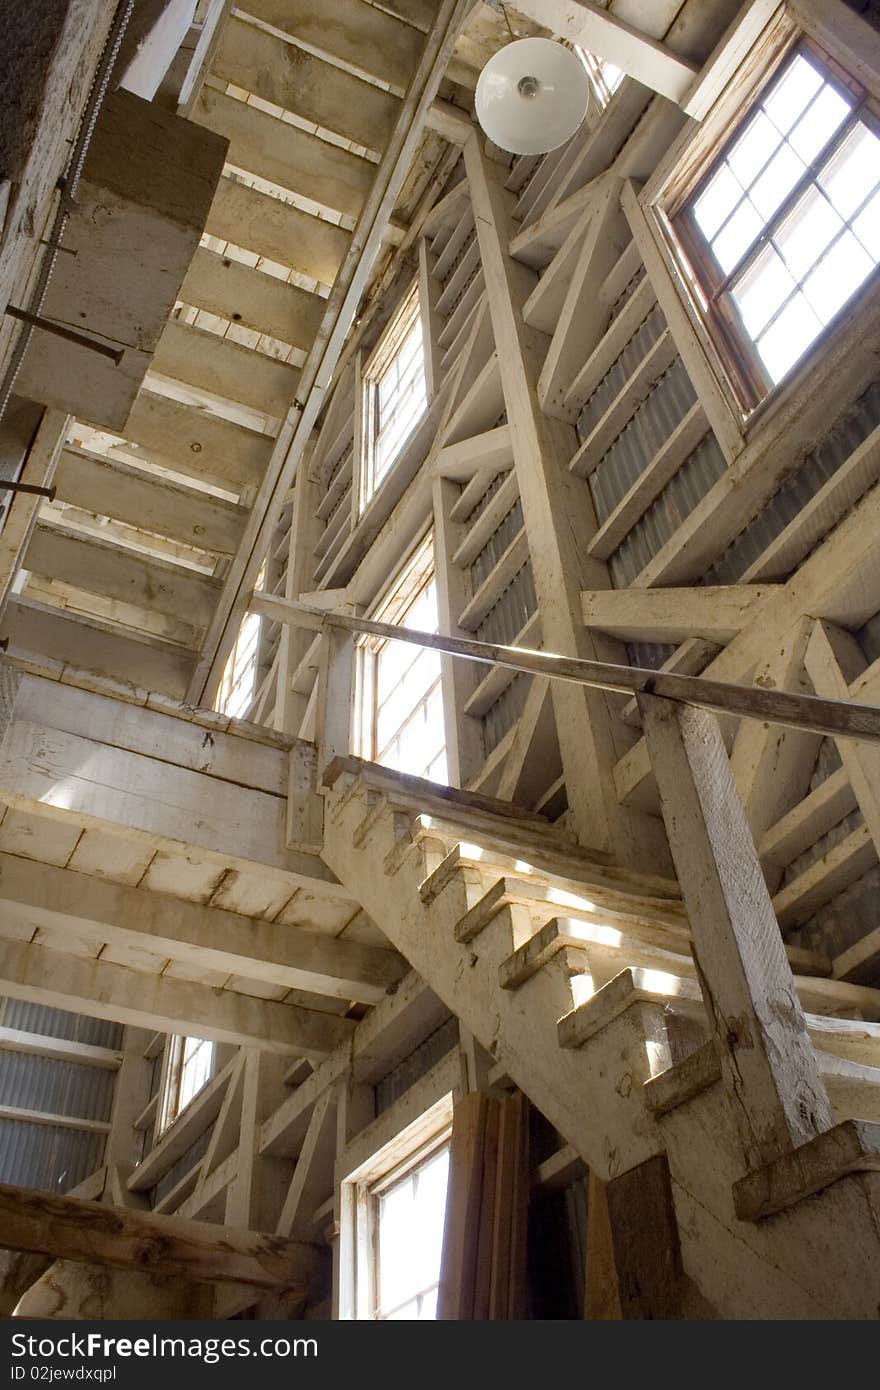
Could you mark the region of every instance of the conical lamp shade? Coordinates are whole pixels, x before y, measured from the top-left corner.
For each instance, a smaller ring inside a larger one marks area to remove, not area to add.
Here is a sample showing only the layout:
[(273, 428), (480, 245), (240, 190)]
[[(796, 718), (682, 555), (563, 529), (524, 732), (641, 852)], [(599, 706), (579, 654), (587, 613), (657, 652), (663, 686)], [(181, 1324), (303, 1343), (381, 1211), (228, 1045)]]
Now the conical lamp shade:
[(589, 83), (585, 68), (574, 52), (549, 39), (527, 38), (509, 43), (494, 54), (482, 70), (476, 88), (476, 114), (485, 134), (500, 148), (514, 154), (537, 154), (556, 149), (574, 134), (585, 117), (589, 99)]

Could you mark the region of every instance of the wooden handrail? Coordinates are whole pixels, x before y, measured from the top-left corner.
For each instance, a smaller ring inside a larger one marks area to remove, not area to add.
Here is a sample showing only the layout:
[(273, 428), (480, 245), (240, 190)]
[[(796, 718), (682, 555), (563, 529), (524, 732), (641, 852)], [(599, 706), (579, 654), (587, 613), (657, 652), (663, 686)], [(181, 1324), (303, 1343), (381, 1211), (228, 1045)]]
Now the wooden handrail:
[(620, 665), (442, 635), (379, 622), (359, 616), (336, 613), (254, 591), (249, 610), (266, 618), (317, 631), (333, 628), (412, 644), (447, 655), (628, 695), (649, 694), (708, 709), (717, 714), (754, 719), (824, 735), (880, 742), (880, 707), (763, 687)]

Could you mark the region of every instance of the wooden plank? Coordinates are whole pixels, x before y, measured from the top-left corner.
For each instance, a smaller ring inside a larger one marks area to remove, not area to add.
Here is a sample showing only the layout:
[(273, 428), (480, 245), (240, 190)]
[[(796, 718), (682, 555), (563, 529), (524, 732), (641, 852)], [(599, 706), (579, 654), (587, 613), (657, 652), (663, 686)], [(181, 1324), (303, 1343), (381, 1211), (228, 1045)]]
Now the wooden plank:
[(400, 105), (396, 97), (371, 83), (366, 82), (298, 47), (234, 16), (226, 25), (211, 70), (218, 77), (310, 122), (378, 152), (386, 148)]
[(282, 188), (300, 192), (347, 217), (356, 218), (361, 211), (375, 172), (375, 167), (371, 162), (215, 89), (207, 87), (201, 93), (192, 118), (230, 140), (228, 162)]
[(221, 486), (240, 488), (258, 485), (272, 450), (272, 438), (193, 406), (188, 406), (152, 391), (141, 390), (126, 424), (125, 439), (140, 448), (131, 451), (186, 476), (218, 480)]
[(313, 1212), (318, 1203), (333, 1186), (333, 1157), (335, 1153), (335, 1092), (329, 1087), (318, 1100), (313, 1110), (275, 1232), (282, 1236), (302, 1237), (311, 1229)]
[(93, 961), (31, 944), (0, 941), (0, 980), (7, 996), (139, 1027), (160, 1029), (237, 1045), (253, 1044), (267, 1051), (321, 1058), (348, 1037), (354, 1024), (336, 1016), (201, 985), (152, 975), (103, 961)]
[(305, 1297), (315, 1288), (324, 1264), (314, 1247), (266, 1235), (159, 1216), (4, 1185), (0, 1187), (0, 1243), (6, 1248), (48, 1255), (53, 1258), (99, 1264), (203, 1282), (238, 1282), (269, 1289), (300, 1289)]
[(423, 33), (373, 5), (365, 7), (362, 0), (250, 0), (248, 12), (314, 48), (363, 70), (390, 85), (405, 89), (424, 42)]
[(26, 599), (17, 598), (10, 603), (5, 628), (8, 635), (10, 654), (32, 659), (35, 653), (48, 660), (94, 672), (96, 676), (127, 682), (181, 699), (193, 668), (194, 653), (157, 640), (124, 633), (99, 620), (67, 616), (63, 611)]
[[(333, 284), (350, 242), (350, 233), (343, 228), (230, 177), (220, 179), (207, 221), (207, 231), (214, 236), (237, 245), (328, 285)], [(298, 133), (291, 127), (292, 137)]]
[(631, 588), (587, 591), (582, 596), (583, 617), (587, 626), (611, 633), (625, 641), (642, 642), (679, 643), (694, 637), (725, 644), (753, 619), (755, 609), (773, 590), (768, 586), (729, 585), (666, 589)]
[(41, 523), (35, 528), (25, 559), (29, 571), (75, 586), (82, 590), (122, 601), (148, 611), (168, 614), (173, 617), (185, 614), (193, 624), (205, 627), (210, 620), (219, 594), (219, 584), (213, 578), (183, 566), (138, 552), (59, 525)]
[(153, 359), (153, 368), (156, 372), (277, 417), (283, 416), (293, 400), (300, 374), (298, 368), (214, 333), (171, 319), (165, 328)]
[(33, 1033), (9, 1027), (0, 1027), (0, 1050), (74, 1063), (78, 1065), (108, 1070), (118, 1070), (122, 1062), (122, 1053), (114, 1049), (77, 1042), (44, 1034)]
[(589, 476), (594, 472), (611, 446), (623, 431), (641, 404), (651, 393), (659, 380), (678, 356), (676, 345), (667, 327), (648, 351), (573, 457), (570, 465), (573, 471), (582, 476)]
[(740, 1137), (750, 1167), (771, 1161), (832, 1126), (830, 1109), (800, 1007), (794, 1000), (793, 981), (776, 920), (717, 724), (705, 712), (673, 706), (653, 696), (640, 696), (639, 705), (659, 789), (670, 843), (691, 925), (693, 954), (703, 987), (710, 1027), (719, 1045), (724, 1084), (735, 1099)]
[(68, 445), (61, 453), (54, 481), (58, 498), (99, 515), (107, 515), (150, 532), (202, 549), (226, 554), (233, 553), (239, 541), (244, 521), (243, 511), (235, 505), (201, 491), (184, 487), (116, 459), (106, 459)]
[(305, 351), (310, 347), (321, 321), (326, 305), (320, 296), (231, 258), (200, 247), (196, 252), (180, 292), (180, 300), (229, 319), (242, 326), (266, 334)]
[(35, 863), (0, 853), (0, 901), (9, 913), (56, 932), (63, 931), (139, 949), (223, 973), (350, 1001), (377, 1002), (400, 977), (404, 968), (397, 953), (292, 927), (283, 926), (216, 907), (204, 906), (141, 888), (111, 883), (70, 869)]
[(774, 906), (780, 925), (787, 929), (808, 921), (818, 908), (829, 902), (877, 864), (877, 850), (869, 828), (863, 824), (850, 832), (781, 888), (774, 897)]
[[(864, 673), (867, 663), (856, 639), (849, 633), (833, 624), (818, 620), (813, 626), (805, 654), (806, 668), (817, 694), (827, 698), (850, 699), (850, 685)], [(840, 739), (836, 745), (846, 774), (851, 784), (860, 810), (877, 849), (880, 854), (880, 757), (875, 749), (857, 749), (849, 741)]]

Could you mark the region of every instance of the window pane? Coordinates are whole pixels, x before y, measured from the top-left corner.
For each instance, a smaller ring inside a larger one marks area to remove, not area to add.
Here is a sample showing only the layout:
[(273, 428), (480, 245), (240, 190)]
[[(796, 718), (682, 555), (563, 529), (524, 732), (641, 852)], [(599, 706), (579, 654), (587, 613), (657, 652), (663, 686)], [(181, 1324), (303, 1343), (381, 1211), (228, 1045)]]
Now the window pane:
[(793, 298), (760, 340), (758, 346), (761, 358), (772, 380), (777, 383), (799, 358), (821, 330), (822, 324), (800, 291)]
[(797, 286), (776, 250), (772, 246), (765, 249), (739, 282), (733, 294), (747, 331), (753, 336), (757, 335)]
[(806, 163), (810, 163), (820, 152), (843, 122), (851, 109), (852, 103), (847, 102), (833, 89), (827, 85), (804, 114), (789, 135), (789, 141), (796, 152)]
[(874, 262), (851, 232), (846, 231), (814, 269), (804, 283), (804, 293), (823, 324), (828, 323), (851, 295), (873, 269)]
[(774, 239), (788, 267), (797, 279), (801, 280), (821, 256), (830, 243), (843, 227), (842, 221), (821, 192), (814, 188), (809, 191), (782, 226)]
[(855, 213), (880, 180), (880, 140), (860, 122), (853, 130), (819, 176), (818, 181), (842, 216), (848, 217)]
[(803, 56), (798, 55), (763, 103), (764, 109), (782, 134), (790, 130), (810, 100), (819, 90), (823, 79)]
[(727, 166), (723, 165), (694, 206), (694, 214), (700, 228), (707, 238), (712, 238), (743, 195), (743, 190)]
[(448, 1182), (449, 1150), (446, 1146), (413, 1169), (378, 1198), (377, 1206), (378, 1238), (378, 1315), (381, 1320), (435, 1319)]
[(853, 229), (862, 244), (873, 258), (875, 262), (880, 261), (880, 193), (876, 193), (865, 209), (853, 223)]
[(749, 247), (762, 230), (763, 222), (749, 202), (744, 202), (726, 225), (713, 244), (713, 251), (723, 271), (728, 272), (736, 266)]
[(762, 111), (749, 124), (745, 133), (731, 151), (728, 161), (731, 169), (741, 183), (747, 188), (762, 170), (777, 149), (781, 138), (779, 133)]
[(751, 200), (763, 220), (769, 219), (804, 174), (805, 166), (789, 147), (784, 145), (774, 157), (769, 166), (754, 185), (750, 193)]

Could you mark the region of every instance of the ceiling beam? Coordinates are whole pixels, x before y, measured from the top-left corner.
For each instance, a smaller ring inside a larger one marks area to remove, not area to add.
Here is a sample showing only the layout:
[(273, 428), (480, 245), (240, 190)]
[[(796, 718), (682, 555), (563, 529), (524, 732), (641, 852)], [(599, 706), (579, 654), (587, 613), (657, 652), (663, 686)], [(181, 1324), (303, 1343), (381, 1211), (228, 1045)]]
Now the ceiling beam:
[(550, 29), (554, 33), (575, 43), (618, 67), (647, 87), (677, 103), (681, 102), (691, 90), (699, 70), (697, 66), (678, 56), (644, 31), (629, 24), (588, 0), (516, 0), (516, 10)]
[(321, 1059), (350, 1036), (354, 1023), (334, 1015), (141, 971), (100, 960), (86, 959), (39, 945), (0, 940), (0, 990), (9, 997), (163, 1033), (182, 1033), (219, 1042), (255, 1046), (267, 1051)]
[(234, 976), (342, 999), (377, 1003), (407, 968), (395, 952), (259, 919), (140, 888), (113, 883), (91, 875), (28, 860), (0, 853), (0, 910), (54, 932), (67, 932), (141, 950)]

